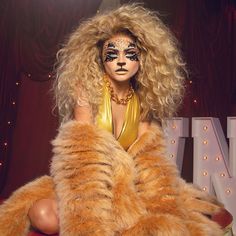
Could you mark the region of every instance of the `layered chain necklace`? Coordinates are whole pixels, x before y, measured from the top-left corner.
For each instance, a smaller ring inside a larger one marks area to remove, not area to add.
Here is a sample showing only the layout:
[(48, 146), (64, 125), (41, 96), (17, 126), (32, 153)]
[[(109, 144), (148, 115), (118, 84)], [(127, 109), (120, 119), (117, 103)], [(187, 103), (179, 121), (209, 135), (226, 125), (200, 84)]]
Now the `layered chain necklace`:
[(110, 82), (106, 76), (104, 76), (104, 78), (105, 84), (109, 91), (112, 102), (113, 100), (116, 104), (123, 105), (127, 105), (127, 104), (132, 97), (133, 97), (134, 93), (134, 89), (133, 89), (131, 84), (130, 84), (129, 90), (125, 98), (119, 98), (118, 96), (114, 91), (113, 87), (112, 87)]

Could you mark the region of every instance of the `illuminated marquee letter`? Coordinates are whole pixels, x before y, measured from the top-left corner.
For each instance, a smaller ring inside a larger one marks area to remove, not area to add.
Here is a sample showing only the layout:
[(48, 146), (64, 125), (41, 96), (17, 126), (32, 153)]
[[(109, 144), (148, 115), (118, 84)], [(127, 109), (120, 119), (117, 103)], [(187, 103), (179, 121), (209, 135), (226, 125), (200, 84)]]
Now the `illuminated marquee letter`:
[(236, 118), (228, 118), (228, 137), (230, 140), (230, 152), (221, 126), (218, 118), (209, 118), (192, 118), (192, 135), (194, 138), (194, 159), (193, 182), (199, 186), (204, 190), (212, 194), (216, 193), (217, 198), (224, 203), (225, 207), (234, 217), (233, 228), (233, 233), (236, 234), (236, 169), (235, 165), (236, 159)]
[(165, 130), (167, 142), (167, 154), (172, 160), (176, 162), (177, 165), (180, 172), (181, 172), (182, 168), (184, 151), (185, 143), (185, 137), (189, 137), (189, 122), (188, 118), (184, 118), (180, 117), (179, 118), (175, 118), (169, 119), (166, 120), (166, 126), (164, 130)]

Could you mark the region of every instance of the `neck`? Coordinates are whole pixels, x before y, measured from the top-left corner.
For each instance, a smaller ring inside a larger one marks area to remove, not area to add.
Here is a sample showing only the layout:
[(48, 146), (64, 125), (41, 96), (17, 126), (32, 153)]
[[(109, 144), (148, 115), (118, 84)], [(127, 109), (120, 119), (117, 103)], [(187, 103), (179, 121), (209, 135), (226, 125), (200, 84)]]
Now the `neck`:
[(112, 80), (106, 77), (105, 78), (105, 83), (109, 91), (111, 100), (115, 102), (116, 104), (121, 105), (127, 105), (127, 104), (132, 97), (133, 97), (134, 91), (132, 87), (129, 82), (129, 80), (120, 82)]
[(123, 81), (121, 82), (112, 80), (109, 78), (108, 78), (112, 87), (113, 87), (114, 92), (116, 93), (119, 98), (122, 98), (127, 95), (128, 92), (130, 88), (130, 83), (129, 79), (128, 81)]

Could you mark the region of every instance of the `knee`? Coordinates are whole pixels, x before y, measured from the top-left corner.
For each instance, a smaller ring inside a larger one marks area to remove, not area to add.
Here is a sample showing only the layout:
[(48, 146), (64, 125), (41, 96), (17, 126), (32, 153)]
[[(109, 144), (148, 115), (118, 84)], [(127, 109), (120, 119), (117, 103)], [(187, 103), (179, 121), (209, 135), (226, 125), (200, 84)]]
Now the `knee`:
[(59, 229), (59, 224), (57, 210), (56, 204), (54, 200), (48, 199), (43, 199), (34, 203), (33, 205), (29, 210), (28, 216), (29, 216), (32, 226), (43, 233), (48, 234), (53, 234), (58, 233)]

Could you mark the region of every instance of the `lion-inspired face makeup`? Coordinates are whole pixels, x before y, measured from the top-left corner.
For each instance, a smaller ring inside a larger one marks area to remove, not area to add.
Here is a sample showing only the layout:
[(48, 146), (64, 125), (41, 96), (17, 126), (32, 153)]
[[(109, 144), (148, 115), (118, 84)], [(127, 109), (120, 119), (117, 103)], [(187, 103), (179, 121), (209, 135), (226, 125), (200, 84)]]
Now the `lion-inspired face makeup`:
[(102, 57), (105, 70), (105, 71), (111, 79), (119, 80), (119, 81), (131, 79), (137, 72), (139, 68), (139, 58), (140, 54), (136, 44), (132, 38), (126, 35), (123, 35), (119, 34), (114, 36), (105, 42), (103, 48), (102, 53)]
[(139, 51), (137, 47), (136, 43), (131, 40), (127, 39), (126, 36), (121, 36), (112, 40), (108, 40), (104, 45), (103, 50), (103, 62), (112, 61), (118, 58), (119, 54), (123, 52), (125, 54), (126, 58), (130, 59), (132, 61), (139, 61)]

